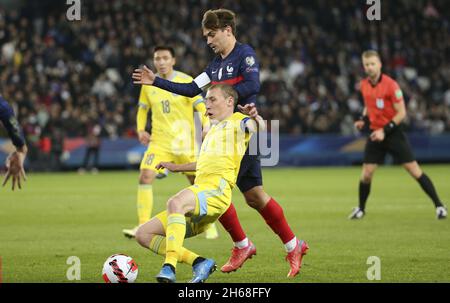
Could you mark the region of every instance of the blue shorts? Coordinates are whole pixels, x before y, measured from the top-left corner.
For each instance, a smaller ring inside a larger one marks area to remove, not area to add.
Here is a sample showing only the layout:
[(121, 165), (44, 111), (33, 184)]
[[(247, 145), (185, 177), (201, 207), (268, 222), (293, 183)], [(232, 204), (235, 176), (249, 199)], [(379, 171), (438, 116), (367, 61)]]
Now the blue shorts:
[(255, 155), (249, 155), (246, 153), (243, 157), (238, 175), (236, 184), (241, 192), (243, 193), (257, 186), (262, 186), (262, 179), (261, 164), (259, 156)]

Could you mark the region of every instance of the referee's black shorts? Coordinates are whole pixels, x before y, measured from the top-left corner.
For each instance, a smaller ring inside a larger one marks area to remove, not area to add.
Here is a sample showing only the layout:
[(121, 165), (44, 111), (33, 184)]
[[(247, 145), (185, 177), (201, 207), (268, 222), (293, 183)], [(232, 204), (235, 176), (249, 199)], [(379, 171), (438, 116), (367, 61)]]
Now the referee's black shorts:
[(383, 141), (379, 142), (371, 141), (369, 136), (366, 143), (364, 154), (364, 159), (363, 163), (370, 164), (384, 164), (386, 154), (388, 153), (392, 155), (395, 163), (402, 164), (415, 161), (415, 158), (408, 140), (401, 127), (397, 127), (391, 134), (387, 135)]

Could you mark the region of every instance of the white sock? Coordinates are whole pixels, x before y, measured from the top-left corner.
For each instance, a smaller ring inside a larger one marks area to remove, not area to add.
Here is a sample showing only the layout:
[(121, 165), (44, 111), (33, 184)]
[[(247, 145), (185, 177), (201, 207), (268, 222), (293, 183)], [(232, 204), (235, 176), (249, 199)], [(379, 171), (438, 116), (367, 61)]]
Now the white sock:
[(297, 239), (295, 236), (293, 239), (284, 244), (285, 248), (288, 253), (292, 251), (296, 248), (297, 244)]
[(238, 248), (239, 249), (241, 249), (247, 247), (249, 245), (249, 241), (247, 237), (241, 241), (235, 242), (234, 241), (234, 246)]

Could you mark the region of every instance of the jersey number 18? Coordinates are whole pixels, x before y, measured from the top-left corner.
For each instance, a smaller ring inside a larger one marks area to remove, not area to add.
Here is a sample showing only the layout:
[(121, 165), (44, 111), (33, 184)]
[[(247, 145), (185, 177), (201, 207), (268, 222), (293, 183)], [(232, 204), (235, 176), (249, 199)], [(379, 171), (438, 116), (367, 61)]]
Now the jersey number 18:
[(168, 100), (165, 100), (161, 101), (163, 113), (170, 113), (170, 102)]

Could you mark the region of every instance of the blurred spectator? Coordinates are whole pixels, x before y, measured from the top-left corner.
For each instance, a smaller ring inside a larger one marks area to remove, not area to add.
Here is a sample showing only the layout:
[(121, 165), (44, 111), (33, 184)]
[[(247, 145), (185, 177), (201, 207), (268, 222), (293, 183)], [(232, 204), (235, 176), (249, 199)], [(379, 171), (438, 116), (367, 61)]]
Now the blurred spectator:
[[(40, 147), (39, 143), (56, 117), (50, 114), (54, 107), (59, 107), (58, 123), (67, 137), (80, 137), (94, 119), (99, 126), (101, 135), (112, 138), (135, 135), (134, 119), (139, 88), (133, 85), (130, 78), (132, 70), (142, 64), (151, 65), (151, 57), (155, 44), (173, 44), (180, 59), (176, 67), (194, 76), (198, 75), (214, 54), (206, 45), (200, 29), (202, 15), (209, 8), (225, 7), (235, 10), (238, 17), (237, 34), (239, 41), (250, 44), (256, 49), (261, 65), (261, 92), (258, 100), (261, 113), (266, 119), (280, 120), (280, 130), (285, 134), (331, 133), (354, 134), (350, 121), (362, 112), (362, 104), (357, 91), (357, 85), (363, 74), (360, 55), (363, 50), (373, 48), (378, 49), (383, 58), (385, 72), (395, 77), (403, 89), (408, 110), (408, 130), (436, 134), (450, 131), (450, 27), (447, 0), (410, 1), (406, 0), (382, 2), (382, 22), (369, 22), (365, 16), (365, 5), (351, 0), (333, 1), (282, 0), (210, 1), (180, 1), (170, 0), (159, 2), (140, 0), (82, 1), (82, 21), (68, 22), (65, 14), (67, 7), (48, 0), (36, 1), (24, 1), (19, 10), (0, 10), (0, 91), (16, 108), (29, 144), (29, 161), (37, 160), (49, 144)], [(95, 146), (88, 155), (99, 154)]]
[[(99, 157), (101, 142), (100, 136), (101, 132), (101, 127), (95, 120), (91, 119), (87, 124), (86, 135), (86, 144), (87, 146), (83, 162), (83, 166), (79, 169), (79, 173), (83, 173), (89, 170), (93, 173), (97, 173), (98, 171)], [(92, 164), (89, 163), (92, 157)]]

